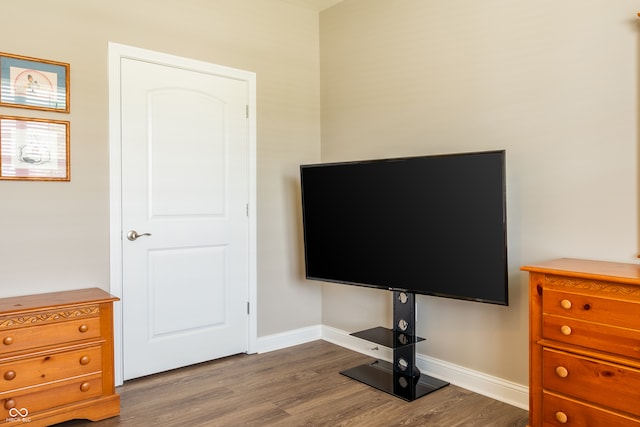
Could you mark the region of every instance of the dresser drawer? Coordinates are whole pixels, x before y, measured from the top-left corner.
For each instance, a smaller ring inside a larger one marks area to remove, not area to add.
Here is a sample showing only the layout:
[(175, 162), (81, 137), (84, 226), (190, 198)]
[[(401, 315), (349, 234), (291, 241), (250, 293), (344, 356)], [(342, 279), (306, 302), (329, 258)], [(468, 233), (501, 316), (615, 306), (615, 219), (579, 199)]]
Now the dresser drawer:
[(558, 392), (617, 410), (624, 411), (634, 416), (640, 416), (640, 370), (602, 361), (544, 348), (542, 358), (542, 385), (544, 389)]
[(12, 329), (0, 330), (0, 356), (8, 353), (40, 347), (45, 347), (51, 345), (59, 345), (64, 343), (101, 337), (100, 317), (87, 317), (81, 319)]
[(117, 298), (98, 288), (81, 289), (5, 298), (0, 298), (0, 425), (24, 425), (43, 427), (79, 418), (95, 421), (118, 415), (120, 410), (120, 398), (115, 392), (113, 357), (113, 303)]
[(640, 301), (630, 295), (625, 298), (629, 291), (623, 286), (600, 284), (605, 291), (591, 291), (586, 294), (566, 292), (544, 288), (542, 313), (578, 319), (590, 322), (601, 323), (624, 328), (638, 329), (640, 322), (638, 318), (640, 311)]
[(600, 426), (606, 427), (610, 426), (623, 427), (640, 427), (640, 418), (631, 417), (617, 413), (582, 402), (553, 394), (548, 392), (543, 392), (543, 411), (542, 418), (545, 426), (566, 426), (577, 427)]
[(543, 321), (542, 334), (543, 338), (585, 347), (606, 352), (612, 353), (637, 359), (640, 359), (640, 331), (635, 329), (622, 328), (599, 323), (595, 323), (583, 321), (572, 318), (543, 314)]
[[(55, 387), (45, 386), (16, 393), (0, 400), (0, 419), (15, 418), (15, 414), (34, 414), (41, 411), (72, 403), (97, 397), (101, 395), (102, 391), (102, 380), (99, 374), (95, 374), (84, 378), (77, 378), (67, 381), (59, 383)], [(11, 408), (16, 408), (12, 412)]]
[(640, 427), (640, 264), (620, 263), (562, 258), (522, 267), (522, 271), (529, 271), (529, 343), (529, 426), (534, 427), (557, 426), (620, 427)]
[(88, 374), (101, 372), (102, 362), (102, 350), (100, 346), (95, 346), (64, 352), (44, 355), (6, 363), (0, 363), (0, 398), (4, 397), (13, 390), (47, 383)]

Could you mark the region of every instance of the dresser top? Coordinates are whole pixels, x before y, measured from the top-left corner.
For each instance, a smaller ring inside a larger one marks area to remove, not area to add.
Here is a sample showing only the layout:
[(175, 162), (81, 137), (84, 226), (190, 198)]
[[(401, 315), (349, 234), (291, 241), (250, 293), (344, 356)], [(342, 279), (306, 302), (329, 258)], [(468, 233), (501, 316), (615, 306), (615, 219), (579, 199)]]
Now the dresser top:
[(41, 294), (4, 298), (0, 298), (0, 315), (11, 313), (27, 312), (36, 310), (76, 305), (84, 303), (99, 303), (117, 301), (117, 297), (113, 296), (101, 289), (97, 288), (82, 289)]
[(617, 282), (640, 285), (640, 265), (633, 264), (576, 259), (562, 258), (531, 265), (524, 266), (520, 269), (524, 271), (534, 272), (600, 280), (613, 280)]

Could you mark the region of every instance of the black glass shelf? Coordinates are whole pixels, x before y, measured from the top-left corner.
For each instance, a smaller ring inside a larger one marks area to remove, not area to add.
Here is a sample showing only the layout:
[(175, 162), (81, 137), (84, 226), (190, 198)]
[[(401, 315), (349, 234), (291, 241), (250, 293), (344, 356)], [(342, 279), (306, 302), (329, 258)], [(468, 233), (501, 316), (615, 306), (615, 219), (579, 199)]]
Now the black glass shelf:
[(376, 327), (361, 331), (350, 334), (350, 335), (390, 348), (398, 348), (409, 345), (416, 344), (417, 342), (424, 341), (424, 338), (419, 337), (407, 334), (382, 327)]
[(392, 364), (386, 361), (376, 360), (374, 362), (354, 367), (341, 372), (341, 374), (407, 401), (412, 401), (446, 386), (450, 383), (422, 374), (414, 378), (407, 378), (394, 372)]

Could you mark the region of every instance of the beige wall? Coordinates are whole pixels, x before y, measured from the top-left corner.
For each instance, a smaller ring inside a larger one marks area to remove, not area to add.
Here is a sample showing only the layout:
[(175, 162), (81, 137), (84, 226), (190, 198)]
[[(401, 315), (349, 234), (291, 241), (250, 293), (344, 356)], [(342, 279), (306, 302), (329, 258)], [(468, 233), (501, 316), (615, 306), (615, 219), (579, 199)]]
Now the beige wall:
[[(522, 384), (527, 384), (528, 338), (526, 275), (518, 271), (521, 265), (561, 256), (633, 262), (638, 251), (638, 54), (640, 1), (618, 0), (465, 1), (385, 0), (347, 0), (320, 14), (322, 114), (322, 161), (332, 161), (496, 149), (507, 149), (508, 236), (510, 272), (510, 307), (506, 307), (423, 296), (418, 297), (418, 333), (428, 340), (418, 348), (421, 353)], [(323, 286), (323, 324), (350, 331), (382, 324), (390, 327), (390, 299), (386, 292), (328, 284)], [(471, 255), (460, 248), (460, 269)]]
[[(0, 114), (71, 119), (71, 183), (0, 182), (2, 209), (0, 215), (0, 297), (91, 286), (108, 287), (109, 275), (107, 42), (111, 41), (257, 72), (258, 101), (258, 336), (262, 336), (321, 323), (351, 331), (390, 322), (390, 301), (386, 292), (329, 284), (322, 287), (304, 281), (300, 230), (298, 164), (319, 161), (321, 130), (323, 161), (507, 148), (508, 209), (511, 306), (504, 307), (420, 296), (419, 301), (419, 334), (428, 339), (419, 352), (523, 384), (527, 382), (527, 317), (526, 276), (518, 271), (520, 265), (562, 255), (632, 262), (638, 249), (637, 182), (638, 25), (635, 17), (640, 1), (619, 0), (514, 2), (506, 1), (347, 0), (319, 14), (280, 0), (138, 0), (134, 1), (34, 0), (28, 3), (3, 2), (0, 51), (71, 63), (71, 115), (0, 108)], [(322, 130), (320, 125), (320, 95), (322, 99)], [(461, 266), (468, 255), (461, 250)]]
[(94, 286), (109, 288), (109, 240), (108, 85), (107, 53), (109, 41), (196, 59), (255, 72), (257, 77), (258, 317), (258, 336), (320, 324), (320, 288), (304, 281), (300, 256), (298, 164), (319, 160), (320, 149), (318, 13), (280, 0), (135, 0), (92, 1), (80, 0), (33, 0), (29, 2), (3, 2), (0, 30), (0, 51), (71, 63), (71, 114), (43, 113), (0, 107), (0, 114), (53, 118), (71, 121), (71, 183), (0, 181), (1, 208), (0, 215), (0, 297)]

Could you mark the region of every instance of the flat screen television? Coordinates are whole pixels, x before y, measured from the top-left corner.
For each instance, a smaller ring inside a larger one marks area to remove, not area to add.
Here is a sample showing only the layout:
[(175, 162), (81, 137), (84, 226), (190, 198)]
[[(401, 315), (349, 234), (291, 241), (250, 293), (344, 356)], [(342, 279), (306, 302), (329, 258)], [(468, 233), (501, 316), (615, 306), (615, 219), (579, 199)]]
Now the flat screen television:
[(508, 289), (506, 224), (505, 150), (305, 165), (300, 166), (306, 278), (315, 280), (499, 304), (508, 306)]

